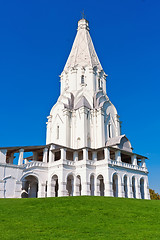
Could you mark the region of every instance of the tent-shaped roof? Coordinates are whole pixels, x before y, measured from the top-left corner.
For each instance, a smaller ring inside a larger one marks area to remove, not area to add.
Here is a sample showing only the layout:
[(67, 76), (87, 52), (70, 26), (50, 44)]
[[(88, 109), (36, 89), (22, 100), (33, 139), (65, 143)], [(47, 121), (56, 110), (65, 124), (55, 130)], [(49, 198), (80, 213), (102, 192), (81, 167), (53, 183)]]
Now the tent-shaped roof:
[(100, 70), (102, 70), (102, 67), (100, 63), (97, 55), (91, 38), (89, 32), (88, 21), (85, 19), (81, 19), (80, 21), (79, 19), (78, 25), (77, 34), (74, 41), (71, 51), (63, 71), (67, 71), (71, 68), (77, 67), (78, 66), (83, 67), (88, 66), (92, 67), (96, 67)]

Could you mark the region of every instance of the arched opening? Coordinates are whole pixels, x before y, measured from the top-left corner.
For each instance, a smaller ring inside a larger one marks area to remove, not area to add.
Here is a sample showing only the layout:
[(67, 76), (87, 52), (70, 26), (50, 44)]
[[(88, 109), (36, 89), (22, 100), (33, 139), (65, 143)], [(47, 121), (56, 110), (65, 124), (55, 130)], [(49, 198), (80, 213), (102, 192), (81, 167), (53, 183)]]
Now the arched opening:
[(81, 188), (82, 190), (81, 183), (81, 178), (78, 174), (76, 181), (77, 179), (77, 186), (76, 184), (77, 188), (77, 194), (75, 195), (81, 196)]
[(113, 184), (113, 195), (114, 197), (118, 197), (118, 176), (119, 175), (115, 174), (113, 176), (113, 182), (112, 180)]
[(73, 196), (73, 186), (74, 180), (73, 175), (69, 175), (67, 178), (67, 183), (66, 188), (68, 192), (68, 196)]
[(24, 198), (37, 198), (38, 194), (38, 179), (34, 176), (30, 175), (26, 177), (22, 182), (22, 192), (21, 197)]
[(125, 198), (128, 198), (128, 193), (127, 180), (127, 176), (125, 174), (124, 179), (124, 194)]
[(94, 175), (91, 175), (90, 178), (90, 192), (91, 196), (94, 196)]
[(141, 199), (144, 199), (144, 179), (142, 177), (140, 180), (140, 187)]
[(136, 198), (136, 194), (135, 181), (135, 177), (133, 175), (132, 180), (132, 188), (133, 198)]
[(58, 191), (59, 187), (58, 182), (58, 176), (57, 175), (53, 175), (51, 181), (51, 196), (54, 197), (58, 197)]
[(104, 179), (102, 175), (99, 175), (97, 178), (98, 192), (99, 190), (100, 196), (104, 196)]

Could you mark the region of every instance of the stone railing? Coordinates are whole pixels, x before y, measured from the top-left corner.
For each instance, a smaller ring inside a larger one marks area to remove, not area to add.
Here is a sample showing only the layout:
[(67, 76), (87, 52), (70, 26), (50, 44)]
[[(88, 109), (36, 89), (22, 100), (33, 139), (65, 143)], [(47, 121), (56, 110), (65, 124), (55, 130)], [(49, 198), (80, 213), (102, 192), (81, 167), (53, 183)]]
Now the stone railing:
[(24, 164), (24, 168), (29, 169), (27, 168), (38, 167), (46, 167), (46, 163), (38, 161), (32, 161), (26, 164)]
[(119, 161), (109, 159), (108, 162), (110, 164), (114, 166), (118, 166), (131, 169), (136, 170), (142, 171), (144, 172), (148, 171), (146, 170), (148, 169), (140, 166), (127, 163), (123, 162), (117, 162)]
[[(81, 162), (85, 160), (78, 161), (68, 160), (63, 160), (61, 159), (50, 163), (46, 163), (37, 161), (32, 161), (28, 163), (23, 165), (26, 169), (34, 167), (40, 167), (55, 166), (61, 164), (65, 164), (69, 166), (75, 166), (83, 164), (83, 162)], [(117, 166), (140, 171), (147, 172), (147, 168), (142, 167), (140, 166), (127, 163), (119, 161), (109, 159), (107, 163), (113, 166)], [(103, 160), (95, 161), (91, 160), (87, 160), (86, 159), (85, 164), (90, 165), (101, 165), (102, 163), (102, 161), (106, 161), (104, 158)]]

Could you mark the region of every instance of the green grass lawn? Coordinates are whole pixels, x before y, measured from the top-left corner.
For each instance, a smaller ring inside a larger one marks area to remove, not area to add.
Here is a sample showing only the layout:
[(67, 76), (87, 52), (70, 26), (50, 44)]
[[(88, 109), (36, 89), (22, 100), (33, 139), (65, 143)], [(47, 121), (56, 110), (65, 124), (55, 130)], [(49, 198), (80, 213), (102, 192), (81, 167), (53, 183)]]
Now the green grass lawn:
[(32, 239), (36, 240), (55, 239), (85, 239), (111, 239), (115, 240), (120, 239), (128, 239), (126, 240), (135, 239), (142, 240), (149, 239), (156, 239), (160, 240), (160, 201), (156, 201), (114, 198), (104, 197), (64, 197), (62, 198), (28, 199), (0, 199), (0, 240), (4, 240), (8, 239), (13, 240), (26, 239), (24, 240)]

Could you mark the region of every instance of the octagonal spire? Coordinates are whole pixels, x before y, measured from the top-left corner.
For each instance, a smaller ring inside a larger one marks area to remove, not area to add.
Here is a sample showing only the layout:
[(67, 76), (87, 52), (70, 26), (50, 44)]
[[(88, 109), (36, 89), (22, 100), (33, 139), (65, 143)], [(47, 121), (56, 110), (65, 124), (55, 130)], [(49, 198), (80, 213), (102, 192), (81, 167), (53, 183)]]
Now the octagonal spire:
[(77, 34), (74, 41), (71, 51), (65, 66), (63, 70), (67, 72), (70, 68), (83, 67), (92, 67), (92, 68), (96, 67), (100, 70), (102, 70), (102, 67), (99, 60), (97, 55), (91, 38), (89, 32), (89, 25), (87, 20), (83, 18), (82, 19), (78, 21), (78, 25)]

